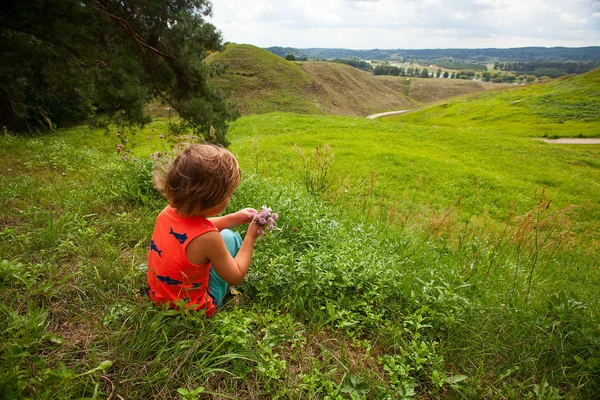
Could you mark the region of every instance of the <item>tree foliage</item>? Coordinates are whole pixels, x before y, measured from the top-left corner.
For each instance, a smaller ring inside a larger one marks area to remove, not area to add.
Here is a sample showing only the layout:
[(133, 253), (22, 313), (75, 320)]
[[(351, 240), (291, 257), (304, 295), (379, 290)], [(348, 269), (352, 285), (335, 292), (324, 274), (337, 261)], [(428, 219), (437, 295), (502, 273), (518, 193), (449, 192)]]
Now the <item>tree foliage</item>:
[(374, 76), (375, 75), (387, 75), (398, 76), (401, 74), (401, 70), (399, 67), (386, 64), (382, 64), (376, 66), (373, 71)]
[(494, 65), (494, 70), (511, 71), (538, 76), (545, 76), (556, 77), (568, 74), (579, 74), (587, 72), (600, 66), (600, 61), (590, 61), (588, 62), (510, 62), (506, 63), (496, 62)]
[(373, 67), (370, 63), (363, 60), (357, 59), (347, 59), (337, 58), (330, 61), (336, 63), (341, 63), (352, 66), (352, 67), (369, 72), (373, 72)]
[(157, 98), (172, 106), (179, 114), (184, 124), (209, 141), (226, 144), (227, 123), (237, 117), (237, 112), (221, 93), (206, 82), (211, 70), (203, 61), (208, 52), (220, 50), (222, 43), (220, 32), (204, 19), (211, 14), (211, 3), (207, 0), (7, 0), (0, 7), (0, 50), (3, 56), (0, 62), (0, 124), (14, 131), (79, 122), (96, 115), (109, 116), (110, 120), (123, 124), (143, 124), (149, 121), (142, 108), (149, 100)]

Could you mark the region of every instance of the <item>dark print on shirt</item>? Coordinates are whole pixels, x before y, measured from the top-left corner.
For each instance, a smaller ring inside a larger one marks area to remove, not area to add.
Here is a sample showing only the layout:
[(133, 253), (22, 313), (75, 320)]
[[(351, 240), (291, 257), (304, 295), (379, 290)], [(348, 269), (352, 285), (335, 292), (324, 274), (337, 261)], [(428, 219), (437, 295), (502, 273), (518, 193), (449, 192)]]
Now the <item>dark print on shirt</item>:
[(186, 233), (181, 234), (174, 231), (173, 230), (171, 226), (169, 234), (171, 234), (178, 240), (180, 244), (184, 244), (187, 239), (188, 238)]
[(152, 240), (151, 239), (150, 250), (156, 251), (158, 253), (159, 257), (162, 257), (162, 250), (159, 250), (154, 241)]
[(163, 276), (157, 275), (157, 278), (162, 282), (168, 285), (180, 285), (184, 282), (173, 279), (169, 276)]

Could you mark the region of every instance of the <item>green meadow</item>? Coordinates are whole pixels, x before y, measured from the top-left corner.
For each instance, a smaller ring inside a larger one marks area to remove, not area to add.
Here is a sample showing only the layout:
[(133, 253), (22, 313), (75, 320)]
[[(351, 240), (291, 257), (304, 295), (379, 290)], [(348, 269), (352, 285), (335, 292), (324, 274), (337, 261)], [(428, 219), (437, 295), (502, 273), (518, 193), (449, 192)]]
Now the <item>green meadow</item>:
[(169, 155), (175, 142), (194, 140), (167, 133), (167, 121), (160, 118), (141, 130), (102, 130), (81, 126), (41, 136), (18, 137), (6, 132), (0, 137), (0, 398), (328, 399), (594, 399), (600, 395), (600, 232), (600, 145), (558, 145), (535, 140), (544, 137), (600, 137), (599, 70), (588, 74), (537, 85), (461, 97), (395, 117), (373, 120), (356, 117), (270, 113), (242, 117), (230, 126), (228, 138), (243, 170), (242, 184), (232, 199), (229, 211), (266, 204), (279, 213), (278, 228), (257, 244), (249, 274), (236, 295), (213, 318), (154, 307), (145, 296), (146, 258), (155, 216), (166, 204), (152, 188), (151, 174), (157, 153)]

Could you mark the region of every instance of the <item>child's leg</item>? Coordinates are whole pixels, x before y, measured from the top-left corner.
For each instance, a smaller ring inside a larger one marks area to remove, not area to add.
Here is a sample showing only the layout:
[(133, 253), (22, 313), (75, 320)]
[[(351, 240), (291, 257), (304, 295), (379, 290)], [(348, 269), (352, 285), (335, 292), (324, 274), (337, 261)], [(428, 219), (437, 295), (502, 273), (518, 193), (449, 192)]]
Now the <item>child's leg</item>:
[[(217, 307), (221, 305), (227, 291), (228, 285), (218, 274), (211, 265), (210, 271), (209, 284), (209, 291), (210, 293), (216, 301), (216, 305)], [(220, 233), (225, 243), (227, 249), (233, 258), (236, 256), (242, 244), (241, 236), (238, 233), (228, 229), (223, 229)]]

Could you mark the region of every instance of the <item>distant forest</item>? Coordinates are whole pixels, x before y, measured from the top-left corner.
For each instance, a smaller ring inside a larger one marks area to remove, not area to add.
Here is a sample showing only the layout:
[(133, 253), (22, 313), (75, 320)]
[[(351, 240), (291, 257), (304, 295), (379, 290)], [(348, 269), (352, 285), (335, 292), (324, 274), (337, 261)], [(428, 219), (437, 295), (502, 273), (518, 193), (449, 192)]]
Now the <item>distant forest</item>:
[(567, 74), (580, 74), (591, 70), (600, 66), (600, 61), (590, 62), (522, 62), (504, 63), (496, 62), (494, 66), (494, 70), (508, 71), (523, 74), (528, 74), (538, 76), (543, 76), (556, 77)]
[(418, 60), (430, 62), (449, 58), (477, 63), (509, 62), (572, 61), (580, 62), (589, 61), (600, 61), (600, 46), (578, 48), (556, 47), (549, 48), (541, 47), (531, 47), (500, 49), (496, 48), (474, 49), (431, 49), (409, 50), (402, 49), (384, 50), (377, 49), (369, 50), (361, 50), (314, 48), (300, 49), (288, 47), (270, 47), (265, 49), (284, 58), (289, 53), (297, 58), (318, 59), (333, 59), (337, 58), (346, 59), (358, 58), (364, 60), (382, 60), (397, 61)]

